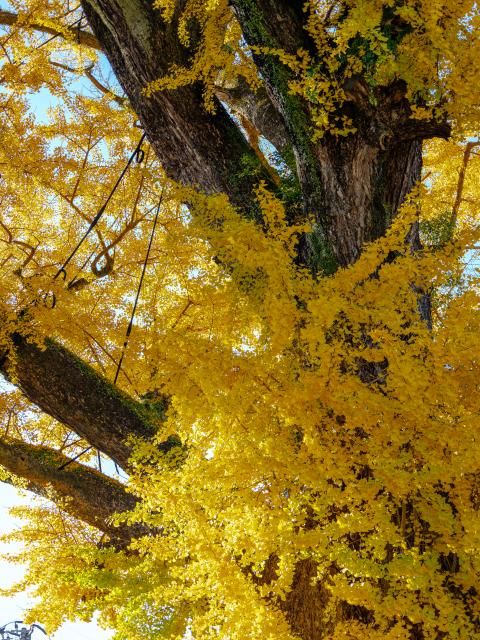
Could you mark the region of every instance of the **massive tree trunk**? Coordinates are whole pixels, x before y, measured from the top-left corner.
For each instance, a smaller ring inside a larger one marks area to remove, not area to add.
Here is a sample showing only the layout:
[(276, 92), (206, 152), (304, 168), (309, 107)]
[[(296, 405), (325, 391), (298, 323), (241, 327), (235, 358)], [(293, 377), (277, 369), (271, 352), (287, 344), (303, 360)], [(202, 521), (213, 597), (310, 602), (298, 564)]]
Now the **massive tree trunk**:
[[(299, 244), (299, 261), (315, 268), (333, 269), (332, 264), (344, 266), (352, 263), (360, 256), (364, 243), (382, 236), (411, 188), (420, 179), (422, 139), (436, 136), (447, 137), (450, 129), (446, 123), (413, 120), (402, 83), (378, 89), (373, 97), (362, 78), (352, 79), (343, 108), (353, 121), (357, 132), (343, 139), (326, 134), (320, 141), (312, 142), (308, 105), (289, 93), (289, 70), (273, 57), (256, 53), (254, 57), (265, 81), (266, 95), (260, 94), (265, 113), (275, 114), (262, 120), (250, 94), (242, 93), (253, 122), (283, 154), (291, 146), (303, 203), (302, 219), (315, 221), (319, 245), (306, 235)], [(200, 84), (146, 95), (143, 91), (146, 84), (165, 74), (172, 63), (187, 64), (189, 53), (177, 40), (177, 18), (183, 2), (178, 2), (176, 19), (167, 24), (146, 0), (83, 0), (82, 4), (97, 40), (105, 51), (166, 172), (173, 179), (207, 193), (225, 192), (239, 209), (250, 216), (253, 206), (252, 189), (259, 178), (240, 171), (242, 156), (255, 157), (254, 151), (219, 101), (215, 115), (205, 111)], [(98, 373), (60, 345), (49, 341), (39, 349), (17, 332), (13, 338), (16, 352), (3, 354), (1, 372), (15, 382), (30, 401), (127, 469), (130, 452), (128, 436), (151, 437), (155, 431), (155, 420), (142, 403), (136, 402), (119, 392)], [(28, 481), (32, 489), (43, 494), (51, 485), (61, 496), (73, 496), (72, 510), (76, 516), (106, 532), (123, 546), (131, 536), (142, 532), (126, 528), (114, 531), (108, 520), (113, 512), (132, 508), (134, 501), (119, 484), (78, 464), (59, 471), (63, 458), (58, 454), (16, 442), (0, 442), (0, 464)], [(312, 51), (313, 45), (303, 28), (303, 1), (269, 0), (232, 0), (231, 4), (249, 45), (281, 48), (291, 53), (302, 47)], [(310, 585), (315, 568), (311, 560), (298, 564), (292, 591), (282, 605), (293, 628), (304, 640), (315, 640), (322, 637), (318, 613), (327, 600), (324, 587)], [(227, 98), (236, 88), (222, 88)], [(297, 209), (289, 218), (299, 223)], [(161, 444), (166, 452), (175, 441)]]
[(243, 135), (217, 100), (215, 115), (208, 113), (204, 107), (201, 84), (197, 84), (177, 89), (158, 92), (149, 97), (143, 91), (147, 84), (167, 74), (172, 64), (188, 64), (189, 52), (178, 42), (177, 19), (183, 3), (178, 3), (176, 19), (167, 24), (150, 4), (141, 0), (121, 0), (117, 2), (100, 0), (93, 2), (84, 2), (83, 7), (96, 36), (102, 44), (112, 66), (144, 128), (152, 145), (166, 172), (171, 178), (184, 184), (200, 188), (206, 193), (227, 192), (234, 204), (251, 206), (253, 180), (239, 172), (240, 161), (243, 155), (254, 155)]
[[(305, 215), (313, 214), (322, 232), (327, 251), (332, 253), (338, 265), (344, 266), (353, 262), (359, 257), (363, 244), (383, 235), (405, 197), (420, 176), (421, 162), (421, 140), (434, 136), (449, 137), (449, 127), (445, 122), (417, 121), (411, 118), (411, 108), (405, 97), (406, 88), (402, 82), (372, 90), (361, 77), (352, 77), (344, 88), (347, 99), (341, 110), (352, 120), (356, 133), (345, 137), (327, 134), (317, 142), (313, 142), (308, 107), (299, 97), (292, 96), (289, 87), (290, 72), (274, 56), (257, 54), (253, 56), (265, 79), (266, 88), (273, 105), (284, 121), (294, 150), (297, 172), (302, 190)], [(288, 53), (294, 53), (301, 47), (312, 52), (314, 46), (303, 27), (305, 19), (302, 2), (274, 2), (270, 0), (231, 0), (247, 41), (253, 47), (282, 49)], [(303, 262), (315, 262), (315, 256), (303, 255)]]
[[(448, 137), (449, 127), (444, 122), (418, 121), (411, 118), (411, 111), (402, 82), (376, 90), (374, 95), (361, 78), (354, 78), (345, 90), (348, 99), (344, 106), (345, 113), (352, 119), (357, 132), (346, 138), (327, 135), (318, 142), (313, 142), (308, 106), (289, 92), (289, 70), (272, 56), (255, 54), (254, 58), (263, 75), (271, 106), (282, 126), (273, 143), (284, 148), (282, 129), (286, 131), (295, 156), (296, 171), (301, 188), (304, 215), (308, 220), (313, 216), (323, 240), (323, 252), (332, 256), (338, 265), (347, 265), (357, 259), (364, 243), (382, 235), (408, 192), (419, 177), (422, 139), (434, 136)], [(171, 23), (165, 23), (157, 12), (144, 2), (104, 0), (93, 2), (85, 1), (83, 5), (97, 39), (101, 42), (122, 85), (168, 175), (181, 183), (197, 186), (206, 193), (225, 192), (237, 206), (249, 213), (252, 206), (252, 187), (258, 178), (239, 173), (242, 157), (253, 156), (252, 150), (234, 122), (218, 102), (215, 114), (208, 114), (203, 105), (201, 85), (196, 84), (175, 90), (157, 92), (148, 97), (143, 90), (147, 84), (166, 74), (172, 64), (188, 64), (189, 51), (178, 42), (177, 22), (183, 3), (177, 3), (177, 14)], [(249, 44), (295, 52), (300, 46), (312, 50), (314, 46), (303, 28), (304, 16), (300, 3), (234, 0), (232, 5)], [(319, 257), (309, 254), (311, 244), (304, 242), (300, 248), (302, 261), (312, 265)]]

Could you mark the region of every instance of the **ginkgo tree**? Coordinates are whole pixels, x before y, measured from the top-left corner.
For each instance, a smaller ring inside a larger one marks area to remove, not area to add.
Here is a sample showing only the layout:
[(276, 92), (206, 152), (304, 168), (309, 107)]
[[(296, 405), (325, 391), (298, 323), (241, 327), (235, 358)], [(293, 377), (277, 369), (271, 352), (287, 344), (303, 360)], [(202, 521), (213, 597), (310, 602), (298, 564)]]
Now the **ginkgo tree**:
[[(91, 618), (95, 613), (122, 638), (322, 639), (457, 640), (480, 638), (479, 289), (475, 261), (479, 244), (479, 10), (473, 0), (297, 0), (83, 0), (15, 0), (1, 10), (0, 248), (2, 416), (0, 443), (1, 479), (39, 494), (41, 502), (20, 513), (26, 525), (12, 535), (25, 543), (16, 560), (29, 563), (25, 581), (16, 587), (38, 596), (30, 615), (54, 630), (65, 618)], [(34, 109), (47, 95), (51, 105), (47, 112)]]

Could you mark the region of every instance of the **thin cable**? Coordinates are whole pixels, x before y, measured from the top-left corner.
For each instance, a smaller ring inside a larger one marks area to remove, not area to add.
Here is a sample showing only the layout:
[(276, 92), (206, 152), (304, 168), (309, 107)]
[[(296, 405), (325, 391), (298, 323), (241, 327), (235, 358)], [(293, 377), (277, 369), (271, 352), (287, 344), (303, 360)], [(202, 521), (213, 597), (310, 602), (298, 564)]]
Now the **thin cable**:
[(116, 385), (123, 361), (131, 332), (133, 327), (133, 323), (139, 299), (144, 278), (152, 245), (156, 228), (160, 210), (163, 199), (164, 190), (162, 187), (162, 190), (159, 201), (149, 242), (145, 258), (134, 304), (129, 324), (127, 329), (120, 359), (117, 368), (113, 384)]
[[(39, 45), (33, 49), (34, 51), (38, 50), (50, 42), (59, 37), (64, 35), (60, 32), (56, 34), (55, 34)], [(85, 17), (83, 14), (80, 18), (70, 25), (66, 25), (67, 29), (71, 29), (76, 26), (79, 30), (83, 21)]]
[(143, 162), (144, 154), (141, 146), (146, 136), (144, 132), (137, 146), (133, 152), (106, 200), (93, 219), (88, 228), (74, 249), (57, 272), (54, 277), (56, 280), (62, 273), (64, 281), (66, 278), (66, 267), (75, 255), (85, 240), (98, 223), (116, 190), (135, 157), (138, 163)]
[(82, 456), (93, 448), (93, 447), (94, 446), (90, 445), (81, 452), (74, 457), (74, 458), (70, 459), (61, 465), (57, 470), (60, 471), (67, 467), (69, 465), (74, 462)]
[[(160, 210), (163, 199), (164, 190), (162, 187), (162, 190), (156, 212), (148, 246), (142, 269), (141, 277), (139, 283), (135, 300), (129, 324), (127, 329), (120, 359), (117, 368), (113, 384), (115, 385), (117, 382), (133, 326), (134, 319), (140, 296), (142, 286), (154, 237)], [(93, 445), (91, 445), (71, 459), (62, 464), (57, 470), (60, 471), (64, 469), (77, 460), (86, 453), (93, 449)], [(115, 465), (117, 469), (116, 462)]]

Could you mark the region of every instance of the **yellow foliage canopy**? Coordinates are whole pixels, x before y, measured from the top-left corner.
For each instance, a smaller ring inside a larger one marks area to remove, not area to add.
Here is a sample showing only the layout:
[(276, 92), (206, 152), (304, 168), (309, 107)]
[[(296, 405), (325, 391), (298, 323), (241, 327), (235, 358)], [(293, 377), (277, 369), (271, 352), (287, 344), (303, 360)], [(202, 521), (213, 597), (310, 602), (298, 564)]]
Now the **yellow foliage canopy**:
[[(130, 552), (99, 545), (97, 532), (46, 505), (27, 513), (32, 523), (21, 532), (30, 566), (27, 582), (41, 598), (31, 613), (53, 629), (66, 617), (88, 617), (100, 609), (102, 622), (116, 627), (119, 638), (210, 638), (287, 640), (296, 636), (282, 610), (301, 566), (310, 568), (306, 586), (314, 586), (326, 639), (403, 639), (421, 628), (424, 640), (479, 638), (479, 473), (479, 275), (474, 266), (479, 241), (478, 76), (479, 43), (477, 6), (471, 2), (409, 1), (324, 3), (310, 1), (305, 23), (323, 57), (317, 65), (309, 52), (261, 51), (286, 63), (292, 75), (291, 91), (311, 102), (312, 137), (351, 134), (352, 123), (335, 115), (345, 98), (345, 80), (361, 73), (374, 85), (402, 78), (417, 101), (416, 118), (448, 116), (454, 127), (451, 140), (430, 142), (424, 152), (424, 179), (410, 195), (385, 236), (367, 245), (357, 263), (320, 278), (294, 260), (298, 237), (308, 227), (290, 225), (284, 203), (261, 181), (256, 191), (260, 222), (244, 218), (221, 194), (207, 197), (168, 180), (147, 144), (144, 164), (131, 166), (102, 219), (69, 266), (67, 281), (52, 278), (101, 206), (140, 136), (129, 107), (111, 98), (118, 88), (92, 94), (70, 69), (85, 71), (97, 58), (67, 34), (39, 48), (45, 37), (24, 28), (31, 22), (60, 28), (63, 2), (14, 2), (22, 24), (3, 35), (0, 149), (0, 291), (2, 302), (1, 347), (11, 347), (11, 332), (26, 325), (21, 313), (27, 308), (30, 339), (55, 338), (113, 380), (160, 193), (164, 192), (158, 228), (118, 386), (140, 400), (153, 390), (172, 399), (154, 442), (136, 442), (128, 488), (141, 499), (129, 520), (147, 523), (155, 533), (133, 541)], [(190, 20), (196, 19), (203, 35), (189, 69), (176, 68), (145, 91), (163, 90), (202, 80), (207, 108), (211, 108), (217, 73), (245, 76), (254, 88), (261, 81), (225, 1), (188, 1), (178, 37), (188, 45)], [(77, 452), (86, 444), (72, 439), (68, 429), (30, 408), (13, 390), (0, 399), (7, 435)], [(412, 253), (404, 239), (415, 222), (420, 221), (424, 249)], [(155, 445), (175, 433), (184, 445), (166, 456)], [(419, 299), (428, 293), (432, 306), (432, 328), (419, 315)], [(48, 90), (53, 106), (38, 118), (31, 107)], [(169, 21), (176, 3), (157, 0), (156, 6)], [(45, 293), (56, 295), (55, 307), (38, 303)], [(393, 15), (385, 30), (385, 13)]]

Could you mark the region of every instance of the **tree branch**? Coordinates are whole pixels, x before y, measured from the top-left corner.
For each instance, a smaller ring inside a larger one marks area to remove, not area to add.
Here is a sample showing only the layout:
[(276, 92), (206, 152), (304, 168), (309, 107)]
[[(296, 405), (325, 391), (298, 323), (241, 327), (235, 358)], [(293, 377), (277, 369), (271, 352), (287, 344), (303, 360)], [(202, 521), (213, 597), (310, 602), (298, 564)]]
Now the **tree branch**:
[[(144, 405), (132, 399), (115, 387), (100, 374), (63, 346), (50, 340), (40, 347), (28, 341), (18, 332), (12, 336), (16, 352), (4, 354), (0, 364), (0, 372), (20, 388), (28, 399), (46, 413), (72, 429), (80, 436), (124, 468), (128, 468), (128, 460), (131, 453), (131, 445), (126, 441), (131, 437), (150, 438), (156, 431), (155, 421), (159, 418)], [(175, 445), (168, 441), (163, 444), (163, 450), (167, 451)]]
[(466, 144), (463, 156), (462, 163), (459, 173), (456, 192), (455, 201), (452, 210), (450, 221), (452, 230), (456, 226), (461, 204), (464, 199), (463, 196), (463, 191), (467, 169), (473, 149), (480, 145), (480, 140), (470, 141)]
[(71, 73), (79, 75), (83, 75), (102, 93), (109, 96), (114, 101), (121, 106), (125, 106), (129, 101), (125, 98), (117, 95), (99, 81), (94, 75), (92, 71), (92, 67), (90, 66), (83, 69), (76, 69), (58, 62), (50, 60), (51, 65)]
[[(61, 31), (51, 27), (31, 21), (25, 20), (24, 17), (12, 12), (1, 10), (0, 13), (0, 25), (6, 25), (10, 26), (17, 25), (22, 28), (28, 29), (32, 29), (36, 31), (60, 37), (64, 37), (64, 33)], [(100, 43), (93, 34), (87, 31), (75, 29), (71, 31), (79, 44), (92, 48), (99, 51), (102, 51), (102, 47)]]
[(283, 154), (289, 146), (290, 142), (283, 120), (273, 106), (273, 105), (263, 84), (257, 91), (253, 91), (243, 78), (239, 77), (233, 85), (223, 82), (220, 77), (216, 83), (216, 94), (219, 99), (224, 102), (235, 116), (246, 118), (257, 130), (263, 137), (273, 144), (279, 153)]
[[(307, 220), (313, 218), (321, 223), (317, 231), (317, 244), (322, 245), (322, 253), (329, 256), (332, 252), (331, 241), (327, 232), (328, 223), (324, 205), (325, 196), (317, 150), (312, 140), (310, 118), (306, 104), (300, 97), (291, 94), (289, 82), (291, 78), (290, 70), (275, 56), (258, 53), (258, 49), (281, 49), (293, 54), (300, 48), (313, 51), (314, 47), (304, 29), (305, 15), (303, 11), (303, 2), (296, 0), (292, 3), (285, 0), (231, 0), (232, 7), (239, 22), (248, 45), (253, 48), (253, 58), (264, 79), (267, 93), (287, 132), (295, 160), (297, 177), (302, 191), (303, 212)], [(310, 264), (310, 243), (305, 235), (299, 243), (299, 261)]]
[(179, 21), (173, 20), (171, 24), (163, 21), (159, 12), (140, 0), (84, 0), (83, 7), (94, 32), (102, 44), (117, 77), (143, 125), (154, 150), (169, 177), (184, 184), (198, 188), (208, 194), (226, 192), (234, 204), (250, 212), (256, 206), (252, 188), (258, 183), (258, 175), (248, 173), (242, 170), (242, 157), (248, 156), (261, 167), (243, 135), (220, 103), (216, 100), (216, 113), (208, 113), (203, 105), (203, 87), (198, 83), (173, 90), (162, 90), (148, 97), (144, 91), (145, 86), (170, 72), (172, 65), (188, 66), (191, 52), (180, 44), (177, 31)]
[(0, 441), (0, 464), (11, 473), (27, 481), (27, 489), (43, 497), (52, 499), (51, 489), (62, 500), (61, 508), (68, 513), (107, 534), (115, 544), (124, 547), (128, 545), (132, 538), (147, 534), (147, 529), (141, 525), (130, 526), (123, 523), (117, 527), (110, 521), (115, 514), (130, 511), (135, 507), (137, 500), (132, 494), (128, 493), (121, 483), (85, 465), (74, 463), (59, 471), (59, 468), (70, 459), (49, 447), (31, 445), (19, 440)]
[(446, 140), (448, 140), (451, 134), (451, 126), (447, 121), (425, 120), (418, 120), (410, 118), (401, 123), (401, 127), (396, 128), (395, 134), (398, 139), (406, 141), (413, 140), (422, 140), (432, 138), (440, 138)]

